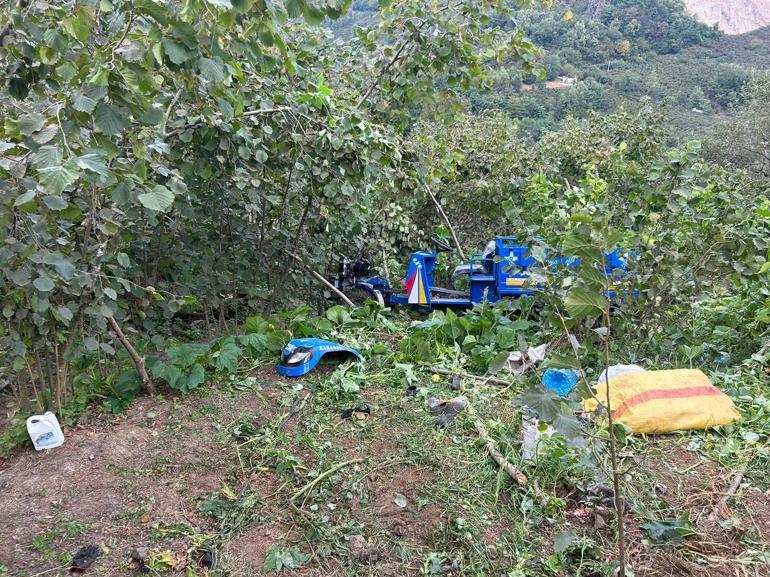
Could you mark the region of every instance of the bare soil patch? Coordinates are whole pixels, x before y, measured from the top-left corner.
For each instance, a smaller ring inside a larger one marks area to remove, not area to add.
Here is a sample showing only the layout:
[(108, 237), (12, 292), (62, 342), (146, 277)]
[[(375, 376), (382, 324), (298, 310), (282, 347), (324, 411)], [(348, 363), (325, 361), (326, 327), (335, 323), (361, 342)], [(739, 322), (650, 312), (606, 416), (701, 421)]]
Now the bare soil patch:
[[(244, 420), (257, 425), (273, 422), (292, 410), (268, 368), (255, 374), (265, 383), (259, 394), (246, 391), (231, 394), (213, 391), (211, 396), (160, 400), (140, 399), (122, 416), (101, 415), (66, 431), (66, 443), (58, 449), (40, 453), (25, 448), (0, 465), (0, 543), (0, 562), (12, 576), (66, 575), (67, 556), (86, 544), (99, 544), (104, 552), (87, 574), (97, 577), (132, 574), (128, 552), (139, 545), (167, 550), (179, 561), (166, 575), (183, 575), (190, 558), (191, 539), (183, 534), (158, 538), (159, 527), (187, 526), (202, 534), (217, 534), (218, 524), (199, 510), (206, 497), (253, 491), (260, 499), (257, 519), (223, 540), (219, 555), (231, 576), (261, 576), (268, 549), (298, 547), (310, 560), (290, 573), (297, 576), (366, 575), (386, 577), (418, 574), (427, 553), (453, 545), (449, 529), (453, 516), (434, 492), (462, 465), (443, 458), (419, 458), (403, 448), (407, 437), (416, 433), (397, 419), (420, 413), (414, 402), (372, 391), (365, 399), (375, 409), (367, 419), (343, 421), (322, 414), (323, 431), (306, 421), (314, 409), (311, 397), (286, 424), (275, 447), (302, 460), (293, 478), (263, 465), (251, 471), (237, 456), (231, 430), (234, 424)], [(629, 527), (630, 557), (638, 577), (691, 576), (716, 577), (742, 575), (740, 560), (749, 543), (769, 538), (770, 498), (758, 489), (742, 489), (727, 503), (735, 523), (704, 523), (734, 474), (665, 437), (652, 439), (640, 465), (672, 518), (687, 514), (702, 535), (687, 538), (681, 547), (672, 551), (643, 544), (645, 519), (632, 517)], [(288, 501), (289, 494), (312, 479), (311, 468), (357, 457), (366, 459), (356, 472), (345, 470), (340, 480), (328, 479), (309, 501), (296, 503), (307, 512), (315, 505), (329, 521), (314, 529)], [(516, 520), (491, 515), (480, 535), (481, 545), (505, 554), (498, 545)], [(594, 530), (593, 522), (567, 494), (567, 520), (583, 534)], [(549, 555), (553, 529), (542, 525), (532, 535), (543, 540), (543, 555)], [(319, 454), (302, 443), (309, 433), (327, 446), (328, 454)], [(451, 447), (453, 433), (436, 439), (437, 447)], [(512, 498), (503, 491), (500, 502), (507, 508)], [(501, 418), (514, 418), (501, 410)]]

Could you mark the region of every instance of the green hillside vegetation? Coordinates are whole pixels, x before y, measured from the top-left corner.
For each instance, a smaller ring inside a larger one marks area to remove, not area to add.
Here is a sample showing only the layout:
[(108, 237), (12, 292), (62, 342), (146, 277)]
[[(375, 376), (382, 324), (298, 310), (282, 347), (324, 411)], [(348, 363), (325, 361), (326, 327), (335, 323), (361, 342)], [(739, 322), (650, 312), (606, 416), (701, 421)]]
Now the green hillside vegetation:
[[(568, 6), (558, 6), (546, 11), (526, 11), (520, 15), (520, 20), (531, 38), (542, 48), (539, 61), (546, 72), (543, 78), (518, 74), (514, 68), (499, 68), (493, 75), (495, 90), (490, 94), (472, 94), (469, 99), (472, 110), (501, 109), (519, 119), (522, 130), (537, 137), (552, 129), (567, 115), (584, 116), (591, 111), (610, 111), (622, 106), (634, 108), (643, 97), (665, 104), (673, 143), (702, 137), (744, 103), (746, 86), (756, 73), (770, 68), (770, 29), (766, 28), (738, 37), (725, 36), (685, 15), (680, 1), (653, 1), (648, 2), (611, 2), (598, 20), (590, 19), (578, 2), (572, 8), (573, 17), (565, 21)], [(578, 84), (570, 87), (546, 88), (546, 81), (554, 81), (562, 77), (576, 78)], [(522, 83), (531, 85), (532, 91), (522, 91)]]
[[(541, 50), (537, 62), (542, 69), (540, 74), (522, 74), (517, 65), (496, 66), (488, 75), (493, 89), (468, 93), (466, 107), (472, 111), (501, 110), (516, 118), (523, 133), (539, 138), (546, 131), (555, 129), (565, 116), (585, 116), (592, 111), (606, 112), (622, 107), (633, 109), (644, 97), (665, 104), (671, 144), (706, 136), (744, 103), (747, 85), (757, 73), (770, 68), (770, 27), (739, 36), (727, 36), (687, 15), (680, 0), (616, 0), (608, 3), (598, 14), (591, 11), (592, 2), (556, 2), (549, 9), (521, 10), (515, 19)], [(352, 36), (356, 26), (368, 25), (376, 15), (377, 1), (357, 0), (347, 15), (329, 26), (335, 33), (345, 38)], [(577, 82), (573, 87), (559, 82), (562, 77), (574, 78)]]

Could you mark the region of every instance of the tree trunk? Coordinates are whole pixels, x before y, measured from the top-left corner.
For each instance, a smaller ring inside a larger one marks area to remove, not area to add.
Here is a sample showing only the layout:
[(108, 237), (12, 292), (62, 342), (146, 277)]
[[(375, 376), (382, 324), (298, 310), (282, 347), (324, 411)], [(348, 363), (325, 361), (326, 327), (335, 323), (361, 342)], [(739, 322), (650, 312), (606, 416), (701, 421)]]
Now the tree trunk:
[(605, 369), (606, 406), (609, 434), (609, 445), (612, 471), (613, 493), (617, 519), (617, 539), (619, 570), (618, 577), (626, 577), (627, 573), (626, 560), (625, 527), (625, 502), (621, 494), (620, 477), (618, 454), (614, 432), (613, 408), (611, 404), (611, 398), (609, 380), (609, 371), (610, 363), (609, 342), (611, 326), (609, 304), (605, 312), (605, 324), (608, 330), (607, 334), (603, 337)]
[(146, 370), (144, 360), (137, 352), (128, 340), (115, 319), (109, 316), (107, 319), (110, 326), (132, 359), (137, 371), (141, 378), (144, 390), (151, 395), (155, 395), (156, 391), (153, 383)]
[[(288, 276), (291, 271), (291, 267), (289, 263), (285, 263), (285, 265), (277, 283), (275, 284), (269, 301), (262, 314), (267, 318), (272, 314), (277, 298), (279, 289), (281, 290)], [(305, 221), (313, 200), (312, 194), (307, 198), (307, 203), (304, 209), (296, 229), (291, 247), (296, 247), (303, 231)]]

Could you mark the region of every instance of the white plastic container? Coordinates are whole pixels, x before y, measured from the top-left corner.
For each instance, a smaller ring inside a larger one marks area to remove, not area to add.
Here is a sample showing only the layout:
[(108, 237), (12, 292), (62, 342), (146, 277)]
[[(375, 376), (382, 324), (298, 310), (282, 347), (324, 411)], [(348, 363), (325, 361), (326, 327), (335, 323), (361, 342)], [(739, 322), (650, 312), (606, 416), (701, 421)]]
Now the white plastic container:
[(49, 411), (42, 415), (34, 415), (29, 417), (26, 422), (27, 430), (30, 437), (36, 450), (42, 450), (54, 448), (60, 446), (64, 443), (64, 436), (59, 423), (55, 415)]
[(523, 462), (529, 464), (536, 464), (539, 455), (543, 453), (544, 448), (540, 441), (545, 437), (550, 437), (556, 432), (549, 424), (544, 431), (540, 431), (540, 424), (537, 418), (527, 416), (522, 417), (521, 442), (522, 440), (520, 455)]

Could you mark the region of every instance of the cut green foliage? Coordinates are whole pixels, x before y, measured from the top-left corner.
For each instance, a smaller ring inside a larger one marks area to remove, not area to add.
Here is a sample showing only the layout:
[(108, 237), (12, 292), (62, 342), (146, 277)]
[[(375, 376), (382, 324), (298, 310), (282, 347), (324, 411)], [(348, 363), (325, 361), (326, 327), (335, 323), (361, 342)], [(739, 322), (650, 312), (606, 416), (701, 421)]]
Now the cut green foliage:
[(672, 547), (681, 545), (686, 537), (697, 535), (699, 534), (693, 527), (690, 522), (689, 517), (685, 516), (674, 519), (668, 519), (660, 521), (651, 521), (640, 526), (646, 531), (652, 542), (659, 545)]
[(265, 573), (288, 571), (298, 568), (304, 564), (310, 557), (303, 553), (298, 547), (284, 548), (279, 544), (273, 544), (267, 551), (263, 567)]

